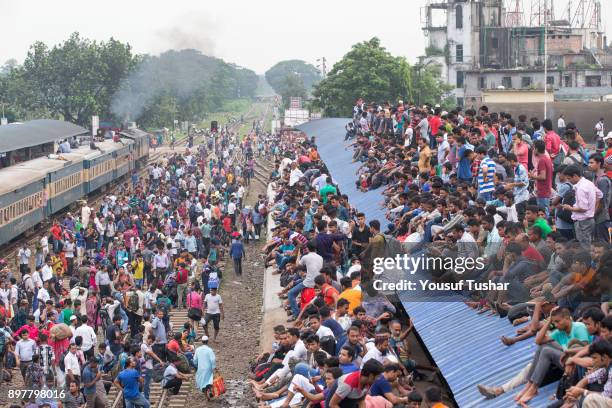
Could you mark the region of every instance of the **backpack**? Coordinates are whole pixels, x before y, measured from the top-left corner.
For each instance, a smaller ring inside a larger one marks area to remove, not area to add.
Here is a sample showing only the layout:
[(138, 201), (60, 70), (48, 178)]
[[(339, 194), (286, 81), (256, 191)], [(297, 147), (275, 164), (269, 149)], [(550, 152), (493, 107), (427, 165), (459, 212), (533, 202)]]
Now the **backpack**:
[(133, 294), (129, 297), (127, 307), (128, 311), (135, 313), (138, 311), (139, 307), (139, 297), (137, 292), (133, 292)]
[(65, 367), (65, 361), (64, 363), (65, 358), (69, 352), (69, 349), (63, 352), (59, 361), (59, 367), (61, 371), (65, 373), (66, 368)]
[[(561, 203), (563, 204), (574, 205), (576, 201), (575, 192), (572, 186), (570, 184), (570, 189), (563, 195)], [(574, 222), (571, 217), (572, 213), (571, 211), (564, 209), (557, 209), (556, 216), (563, 221), (570, 223)], [(568, 184), (570, 183), (565, 183)]]
[(18, 291), (17, 295), (18, 303), (19, 305), (22, 300), (28, 300), (28, 293), (25, 287), (25, 282), (26, 284), (27, 280), (32, 278), (29, 276), (23, 280), (22, 281), (18, 286)]
[(564, 161), (566, 157), (566, 153), (563, 147), (564, 146), (560, 146), (558, 155), (553, 159), (553, 168), (556, 173), (560, 167), (563, 166), (563, 161)]
[(10, 335), (4, 328), (0, 328), (0, 355), (4, 355), (3, 354), (5, 351), (7, 340), (7, 336), (11, 336)]

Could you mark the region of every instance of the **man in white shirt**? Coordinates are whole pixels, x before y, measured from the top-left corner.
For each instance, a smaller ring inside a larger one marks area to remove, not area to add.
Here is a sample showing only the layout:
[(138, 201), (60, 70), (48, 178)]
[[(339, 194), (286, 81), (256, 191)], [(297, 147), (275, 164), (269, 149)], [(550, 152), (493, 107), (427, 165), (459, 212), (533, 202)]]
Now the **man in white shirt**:
[(465, 232), (463, 225), (456, 225), (453, 230), (454, 236), (456, 240), (457, 246), (457, 254), (458, 258), (468, 259), (469, 258), (474, 259), (478, 258), (480, 254), (478, 246), (474, 238), (471, 233)]
[(52, 262), (51, 258), (47, 259), (45, 265), (41, 268), (42, 279), (43, 283), (51, 280), (53, 276)]
[(68, 381), (80, 383), (81, 370), (79, 360), (76, 354), (77, 350), (77, 345), (71, 342), (69, 350), (64, 359), (65, 370), (64, 371)]
[(85, 203), (81, 209), (81, 222), (85, 230), (88, 226), (90, 217), (92, 210), (89, 206)]
[(558, 123), (557, 127), (558, 133), (559, 135), (563, 135), (563, 132), (564, 134), (566, 128), (566, 124), (564, 119), (564, 115), (562, 114), (561, 114), (558, 119)]
[(309, 328), (318, 336), (320, 340), (324, 338), (329, 336), (334, 337), (333, 331), (329, 328), (325, 326), (321, 325), (321, 317), (318, 315), (311, 315), (309, 318)]
[(312, 181), (311, 185), (318, 191), (327, 184), (326, 181), (328, 176), (324, 173), (322, 173)]
[(284, 171), (287, 167), (291, 165), (292, 161), (293, 160), (287, 157), (286, 157), (284, 158), (283, 158), (279, 166), (279, 174), (281, 174), (282, 175)]
[(80, 310), (78, 312), (83, 316), (87, 315), (86, 304), (88, 294), (88, 290), (77, 285), (70, 290), (70, 298), (74, 304), (76, 300), (79, 300), (81, 304)]
[(97, 344), (97, 337), (95, 332), (92, 327), (88, 326), (88, 319), (86, 315), (81, 315), (81, 325), (76, 328), (74, 333), (73, 340), (79, 335), (83, 340), (81, 348), (87, 360), (94, 356), (95, 348)]
[(32, 358), (35, 353), (36, 349), (36, 342), (29, 338), (29, 334), (28, 330), (23, 330), (20, 334), (20, 340), (16, 343), (14, 352), (16, 359), (16, 364), (20, 369), (22, 376), (25, 382), (25, 373), (28, 366), (32, 364)]
[(223, 301), (221, 297), (217, 292), (217, 288), (211, 288), (209, 293), (205, 296), (204, 301), (205, 312), (204, 321), (204, 329), (206, 336), (209, 336), (208, 329), (208, 325), (211, 321), (213, 324), (214, 332), (214, 336), (213, 341), (217, 341), (216, 340), (220, 327), (219, 322), (224, 319)]
[(295, 185), (300, 179), (304, 177), (304, 176), (303, 172), (299, 169), (297, 162), (293, 162), (291, 166), (292, 169), (290, 173), (289, 185), (290, 187)]
[(368, 360), (374, 359), (378, 361), (382, 364), (387, 360), (396, 363), (398, 362), (396, 357), (389, 349), (389, 339), (386, 337), (378, 337), (374, 342), (374, 347), (369, 348), (368, 352), (364, 356), (361, 363), (361, 369), (364, 365)]
[(37, 294), (37, 298), (40, 303), (38, 304), (44, 304), (47, 302), (46, 301), (50, 300), (50, 295), (48, 291), (49, 283), (50, 282), (46, 281), (42, 284), (44, 285), (39, 289)]
[(227, 212), (231, 219), (232, 223), (232, 225), (235, 225), (236, 221), (236, 209), (237, 207), (235, 201), (236, 201), (235, 198), (232, 198), (228, 204), (227, 208)]
[(447, 160), (447, 157), (450, 152), (450, 145), (448, 141), (442, 134), (437, 134), (436, 139), (438, 146), (437, 153), (438, 165), (442, 166)]
[(406, 129), (404, 136), (404, 147), (407, 147), (411, 145), (413, 140), (414, 134), (414, 130), (412, 126), (410, 124)]
[(25, 274), (26, 271), (29, 265), (29, 260), (31, 256), (31, 250), (24, 245), (22, 248), (20, 248), (18, 252), (19, 268), (22, 275)]

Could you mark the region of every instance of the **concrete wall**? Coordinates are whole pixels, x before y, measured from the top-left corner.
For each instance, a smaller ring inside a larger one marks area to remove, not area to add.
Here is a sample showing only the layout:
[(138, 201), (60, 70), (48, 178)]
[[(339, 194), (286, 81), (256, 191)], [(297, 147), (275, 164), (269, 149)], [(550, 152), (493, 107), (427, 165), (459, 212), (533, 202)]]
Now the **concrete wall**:
[[(563, 113), (566, 119), (566, 123), (570, 122), (574, 122), (587, 142), (593, 142), (593, 129), (599, 118), (603, 117), (607, 124), (606, 131), (612, 130), (612, 103), (608, 102), (554, 102), (548, 104), (547, 116), (553, 120), (553, 124), (556, 128), (556, 119)], [(541, 119), (543, 116), (543, 103), (492, 103), (487, 105), (490, 112), (510, 112), (515, 118), (522, 114), (526, 114), (529, 118), (534, 116)], [(468, 100), (465, 107), (471, 107)], [(473, 106), (477, 109), (477, 105)]]
[[(482, 103), (489, 105), (499, 103), (505, 103), (508, 101), (515, 101), (522, 104), (527, 103), (541, 103), (544, 99), (544, 91), (532, 91), (511, 90), (507, 91), (482, 91)], [(550, 91), (546, 96), (549, 103), (554, 102), (554, 94)]]

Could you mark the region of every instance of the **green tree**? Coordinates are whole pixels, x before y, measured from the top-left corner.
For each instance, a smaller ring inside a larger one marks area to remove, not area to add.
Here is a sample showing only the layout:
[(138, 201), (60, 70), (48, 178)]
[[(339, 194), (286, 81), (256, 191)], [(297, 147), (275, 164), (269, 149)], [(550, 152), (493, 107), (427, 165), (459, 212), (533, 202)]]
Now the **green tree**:
[(282, 97), (283, 106), (286, 108), (289, 106), (291, 97), (300, 97), (305, 98), (307, 95), (307, 91), (303, 82), (300, 76), (293, 74), (286, 76), (281, 86), (280, 93)]
[(50, 49), (41, 42), (35, 43), (30, 49), (22, 67), (13, 69), (9, 77), (22, 82), (23, 88), (19, 95), (13, 95), (15, 102), (30, 111), (47, 111), (53, 116), (61, 116), (65, 120), (82, 125), (88, 123), (91, 115), (108, 116), (111, 99), (122, 81), (138, 61), (132, 54), (131, 47), (111, 38), (108, 42), (96, 42), (81, 38), (78, 33), (73, 33), (67, 41)]
[(316, 85), (313, 93), (314, 99), (313, 104), (322, 109), (325, 116), (349, 116), (356, 100), (361, 97), (367, 102), (374, 101), (380, 103), (387, 101), (394, 103), (401, 99), (409, 98), (414, 101), (419, 94), (424, 102), (438, 102), (449, 89), (440, 81), (439, 74), (433, 67), (424, 68), (419, 71), (410, 66), (405, 58), (393, 56), (382, 45), (377, 37), (370, 40), (353, 45), (352, 49), (338, 62), (334, 66), (326, 78)]
[(284, 90), (285, 90), (287, 78), (292, 76), (296, 76), (300, 78), (307, 94), (312, 91), (312, 87), (322, 79), (321, 74), (316, 67), (301, 60), (286, 60), (276, 64), (265, 73), (265, 77), (267, 81), (277, 94), (282, 95)]
[(313, 93), (316, 105), (323, 109), (323, 113), (328, 116), (345, 116), (350, 115), (353, 104), (359, 97), (363, 97), (366, 101), (396, 101), (409, 94), (410, 83), (410, 68), (403, 57), (394, 57), (381, 45), (379, 38), (372, 38), (371, 40), (355, 44), (349, 52), (338, 62), (333, 67), (326, 78), (316, 85)]
[(142, 113), (139, 119), (142, 123), (146, 123), (148, 128), (160, 128), (172, 124), (174, 119), (177, 119), (179, 110), (179, 106), (175, 97), (169, 94), (164, 94), (158, 96)]

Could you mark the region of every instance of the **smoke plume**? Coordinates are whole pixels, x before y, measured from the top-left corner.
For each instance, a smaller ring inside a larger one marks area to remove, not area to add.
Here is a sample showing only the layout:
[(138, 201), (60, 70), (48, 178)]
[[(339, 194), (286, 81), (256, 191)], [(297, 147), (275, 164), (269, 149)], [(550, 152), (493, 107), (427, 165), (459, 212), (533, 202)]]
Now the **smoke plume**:
[(111, 112), (120, 120), (137, 120), (146, 108), (157, 99), (160, 95), (169, 94), (180, 100), (184, 100), (201, 90), (203, 85), (210, 77), (222, 61), (211, 56), (214, 51), (214, 43), (210, 35), (215, 29), (214, 25), (204, 16), (186, 16), (174, 22), (178, 24), (159, 31), (155, 34), (156, 41), (151, 48), (160, 55), (147, 55), (139, 65), (123, 83), (119, 91), (115, 94), (111, 107)]

